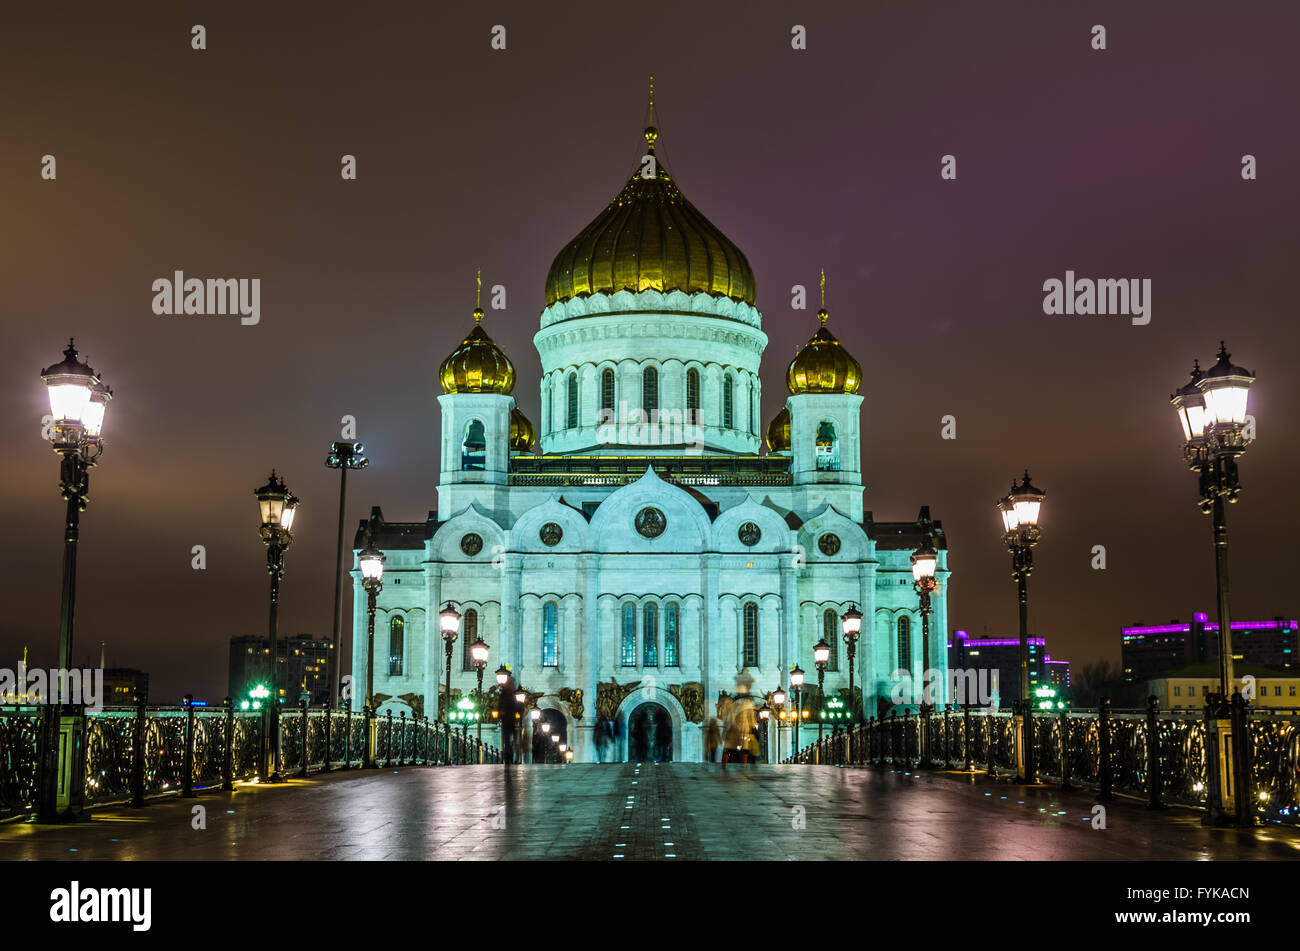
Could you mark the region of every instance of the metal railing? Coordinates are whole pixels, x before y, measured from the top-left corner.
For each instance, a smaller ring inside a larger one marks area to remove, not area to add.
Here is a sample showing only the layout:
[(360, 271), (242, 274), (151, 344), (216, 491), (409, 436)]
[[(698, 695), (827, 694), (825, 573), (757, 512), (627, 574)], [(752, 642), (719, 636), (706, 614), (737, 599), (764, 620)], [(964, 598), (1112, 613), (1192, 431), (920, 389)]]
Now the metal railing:
[[(1210, 777), (1206, 719), (1191, 714), (1159, 713), (1153, 708), (1143, 711), (1113, 711), (1105, 704), (1097, 712), (1072, 710), (1034, 715), (1034, 760), (1039, 778), (1064, 786), (1098, 789), (1104, 799), (1117, 792), (1141, 797), (1156, 807), (1170, 802), (1205, 808)], [(870, 765), (969, 770), (996, 777), (1018, 775), (1017, 718), (1013, 713), (967, 710), (951, 706), (922, 713), (910, 711), (843, 729), (837, 726), (820, 743), (814, 742), (782, 762), (847, 766)], [(1258, 819), (1300, 824), (1300, 717), (1279, 715), (1272, 711), (1252, 711), (1245, 721), (1251, 798)]]
[[(236, 782), (267, 779), (263, 740), (270, 721), (269, 711), (240, 711), (228, 706), (211, 708), (139, 705), (85, 713), (84, 742), (81, 746), (85, 805), (125, 802), (143, 806), (145, 799), (171, 793), (191, 795), (205, 789), (231, 789)], [(279, 755), (273, 770), (286, 778), (364, 766), (368, 722), (373, 738), (375, 767), (424, 765), (437, 766), (501, 762), (500, 751), (426, 717), (386, 716), (302, 705), (279, 711)], [(56, 708), (36, 706), (0, 706), (0, 819), (34, 811), (41, 786), (43, 718)]]

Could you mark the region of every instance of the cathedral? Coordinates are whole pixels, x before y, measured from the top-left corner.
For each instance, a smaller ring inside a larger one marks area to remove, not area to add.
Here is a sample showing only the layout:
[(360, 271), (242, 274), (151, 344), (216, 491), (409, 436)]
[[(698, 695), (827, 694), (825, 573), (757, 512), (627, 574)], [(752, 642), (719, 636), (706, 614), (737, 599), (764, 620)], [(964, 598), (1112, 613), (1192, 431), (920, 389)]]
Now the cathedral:
[[(815, 738), (818, 703), (813, 645), (823, 638), (831, 647), (824, 701), (868, 716), (920, 701), (907, 684), (923, 679), (922, 625), (909, 557), (927, 541), (939, 554), (927, 658), (946, 677), (948, 544), (926, 506), (913, 522), (878, 522), (864, 507), (860, 434), (862, 368), (833, 335), (823, 297), (818, 323), (784, 374), (788, 397), (765, 428), (760, 424), (760, 362), (767, 342), (753, 273), (743, 252), (688, 201), (657, 160), (653, 106), (643, 162), (607, 207), (553, 258), (534, 342), (542, 365), (538, 426), (523, 414), (512, 395), (516, 373), (476, 307), (467, 334), (440, 365), (441, 457), (436, 509), (422, 522), (389, 522), (376, 507), (357, 533), (355, 548), (377, 547), (387, 558), (375, 619), (374, 701), (380, 713), (437, 715), (445, 702), (445, 647), (438, 616), (449, 603), (461, 618), (450, 664), (452, 710), (478, 689), (469, 647), (479, 637), (492, 648), (480, 700), (485, 742), (501, 745), (493, 715), (498, 665), (505, 665), (579, 763), (597, 760), (597, 735), (615, 723), (630, 739), (645, 722), (658, 724), (661, 758), (699, 762), (741, 693), (762, 704), (779, 687), (790, 693), (792, 667), (807, 671), (801, 745)], [(354, 568), (353, 679), (364, 685), (367, 671), (367, 597)], [(852, 607), (862, 612), (852, 691), (841, 616)], [(612, 746), (617, 759), (646, 756), (632, 741)], [(768, 719), (766, 758), (777, 758), (775, 722)], [(791, 751), (791, 730), (780, 729), (781, 756)], [(365, 690), (352, 690), (353, 709), (362, 709)]]

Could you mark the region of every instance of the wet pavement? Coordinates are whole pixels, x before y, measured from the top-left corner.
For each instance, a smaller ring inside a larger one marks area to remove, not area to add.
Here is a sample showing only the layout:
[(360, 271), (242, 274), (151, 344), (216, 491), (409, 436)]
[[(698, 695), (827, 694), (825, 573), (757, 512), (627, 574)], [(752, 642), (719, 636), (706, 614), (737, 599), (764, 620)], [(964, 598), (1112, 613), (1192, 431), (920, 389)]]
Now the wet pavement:
[[(1153, 813), (1142, 802), (1120, 799), (1106, 803), (1106, 829), (1093, 828), (1095, 794), (1086, 790), (1064, 793), (1054, 786), (1023, 787), (952, 772), (916, 774), (888, 770), (801, 766), (646, 765), (478, 766), (337, 772), (272, 786), (240, 785), (233, 793), (204, 792), (195, 799), (162, 798), (137, 811), (125, 806), (100, 808), (91, 821), (71, 826), (38, 826), (24, 821), (0, 824), (0, 860), (39, 859), (128, 860), (525, 860), (570, 859), (613, 861), (764, 860), (1232, 860), (1300, 858), (1300, 829), (1272, 825), (1256, 830), (1205, 829), (1198, 812), (1176, 807)], [(203, 824), (192, 810), (203, 806)]]

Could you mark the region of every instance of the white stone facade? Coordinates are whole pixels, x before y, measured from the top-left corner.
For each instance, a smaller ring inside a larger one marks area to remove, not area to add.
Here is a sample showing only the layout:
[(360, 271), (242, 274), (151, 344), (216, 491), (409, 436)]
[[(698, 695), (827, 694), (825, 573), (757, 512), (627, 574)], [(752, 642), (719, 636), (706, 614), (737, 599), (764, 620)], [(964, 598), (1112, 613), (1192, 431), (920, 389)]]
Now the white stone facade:
[[(553, 305), (544, 312), (535, 342), (541, 355), (543, 415), (538, 428), (543, 456), (510, 454), (506, 445), (513, 396), (466, 393), (439, 396), (443, 422), (437, 508), (426, 522), (393, 523), (374, 515), (358, 534), (358, 548), (368, 531), (388, 558), (376, 616), (375, 691), (397, 710), (411, 701), (433, 716), (445, 669), (437, 613), (450, 600), (492, 649), (484, 686), (503, 662), (544, 707), (563, 714), (577, 761), (593, 761), (598, 684), (640, 685), (617, 700), (625, 724), (643, 702), (659, 703), (673, 721), (673, 759), (700, 760), (704, 747), (702, 727), (679, 700), (699, 683), (706, 724), (722, 691), (732, 693), (743, 670), (759, 696), (790, 685), (789, 668), (798, 663), (816, 684), (811, 646), (830, 628), (837, 653), (825, 683), (828, 695), (848, 686), (848, 665), (838, 617), (853, 604), (864, 614), (854, 674), (867, 717), (893, 692), (900, 663), (899, 619), (906, 618), (913, 676), (922, 676), (921, 618), (908, 560), (924, 528), (915, 522), (877, 523), (864, 511), (859, 423), (863, 398), (849, 393), (790, 396), (792, 452), (759, 456), (758, 370), (765, 339), (758, 310), (697, 294), (622, 293)], [(698, 371), (698, 426), (692, 446), (668, 440), (608, 441), (600, 428), (602, 371), (614, 370), (615, 403), (640, 407), (646, 367), (654, 367), (661, 410), (686, 408), (688, 370)], [(948, 546), (936, 522), (940, 583), (930, 620), (930, 666), (946, 672)], [(355, 570), (353, 678), (364, 686), (367, 660), (366, 598)], [(482, 421), (486, 440), (482, 468), (464, 468), (463, 434), (474, 419)], [(462, 664), (463, 630), (452, 660), (452, 690), (473, 690), (476, 675)], [(390, 674), (389, 641), (394, 617), (402, 620), (401, 670)], [(577, 426), (569, 427), (568, 374), (578, 376)], [(582, 719), (558, 695), (563, 688), (582, 691)], [(814, 447), (824, 423), (834, 426), (834, 452)], [(629, 605), (635, 629), (633, 654), (625, 656), (624, 627)], [(655, 651), (646, 655), (646, 624), (654, 625)], [(676, 657), (669, 656), (669, 617), (676, 631)], [(363, 704), (364, 687), (352, 691), (354, 709)], [(732, 388), (729, 414), (723, 405), (726, 380)], [(804, 743), (816, 736), (814, 724), (803, 728)]]

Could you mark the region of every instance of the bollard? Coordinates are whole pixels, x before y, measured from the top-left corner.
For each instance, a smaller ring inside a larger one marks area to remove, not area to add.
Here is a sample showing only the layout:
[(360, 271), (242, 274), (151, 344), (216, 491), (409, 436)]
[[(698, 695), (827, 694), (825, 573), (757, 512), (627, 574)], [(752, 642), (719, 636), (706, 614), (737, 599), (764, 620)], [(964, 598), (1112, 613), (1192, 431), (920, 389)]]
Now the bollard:
[(221, 789), (228, 792), (233, 790), (233, 755), (234, 733), (234, 703), (232, 697), (225, 697), (226, 710), (225, 719), (225, 745)]
[(964, 711), (963, 715), (964, 725), (964, 768), (967, 773), (973, 772), (972, 755), (970, 708), (968, 700), (964, 705)]
[(374, 711), (367, 705), (364, 709), (365, 723), (365, 728), (363, 740), (363, 755), (361, 768), (374, 768), (374, 747), (373, 729)]
[(186, 717), (185, 735), (184, 739), (185, 745), (183, 759), (182, 798), (195, 798), (193, 777), (194, 767), (195, 714), (192, 694), (185, 695)]
[(1158, 698), (1153, 695), (1148, 697), (1146, 726), (1147, 732), (1147, 778), (1149, 790), (1148, 808), (1158, 810), (1166, 808), (1161, 799), (1163, 780), (1160, 757), (1160, 740), (1158, 714)]
[(1069, 790), (1074, 788), (1070, 782), (1070, 740), (1071, 726), (1068, 710), (1063, 709), (1060, 714), (1060, 758), (1061, 790)]
[(344, 751), (344, 755), (342, 764), (340, 768), (346, 770), (351, 769), (350, 758), (351, 716), (350, 702), (345, 708)]
[(326, 700), (324, 707), (324, 759), (322, 772), (331, 772), (331, 756), (332, 752), (331, 745), (332, 712), (330, 702)]
[(132, 772), (131, 781), (133, 807), (139, 808), (144, 806), (144, 785), (145, 745), (147, 737), (147, 727), (145, 701), (143, 695), (136, 695), (136, 715), (134, 727)]
[(308, 776), (309, 758), (309, 723), (308, 700), (300, 700), (301, 714), (302, 746), (300, 775), (304, 777)]
[(1100, 789), (1099, 798), (1103, 800), (1113, 800), (1112, 787), (1113, 778), (1110, 752), (1111, 744), (1109, 715), (1110, 707), (1110, 699), (1102, 696), (1099, 703), (1098, 719), (1099, 739), (1099, 779)]
[(983, 721), (986, 736), (987, 756), (987, 774), (990, 778), (996, 776), (995, 767), (995, 756), (993, 727), (995, 722), (991, 717), (990, 713), (986, 712), (984, 716)]

